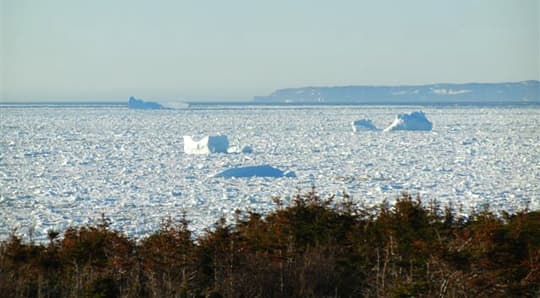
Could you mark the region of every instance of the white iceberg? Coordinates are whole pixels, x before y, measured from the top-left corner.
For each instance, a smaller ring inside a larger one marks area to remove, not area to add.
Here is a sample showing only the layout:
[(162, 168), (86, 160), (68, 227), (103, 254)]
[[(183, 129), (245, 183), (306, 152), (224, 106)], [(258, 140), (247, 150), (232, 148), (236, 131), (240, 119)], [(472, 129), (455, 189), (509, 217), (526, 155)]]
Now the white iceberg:
[(369, 131), (378, 130), (376, 126), (373, 123), (371, 119), (361, 119), (359, 120), (354, 121), (350, 124), (352, 125), (353, 132), (362, 131)]
[(222, 172), (215, 175), (214, 177), (237, 178), (262, 177), (270, 177), (274, 178), (285, 177), (296, 177), (295, 172), (285, 172), (281, 170), (268, 165), (262, 165), (260, 166), (255, 166), (237, 167), (228, 169)]
[(207, 136), (196, 142), (191, 136), (184, 136), (184, 152), (187, 154), (199, 154), (222, 153), (228, 153), (229, 142), (227, 136), (223, 135), (218, 135), (216, 136)]
[(236, 154), (241, 153), (248, 154), (253, 153), (253, 148), (250, 146), (247, 145), (242, 147), (236, 146), (232, 146), (228, 148), (227, 153), (231, 153)]
[(432, 124), (425, 116), (424, 112), (420, 111), (417, 111), (409, 114), (403, 113), (405, 114), (398, 114), (392, 124), (383, 131), (385, 132), (399, 130), (425, 131), (432, 131)]

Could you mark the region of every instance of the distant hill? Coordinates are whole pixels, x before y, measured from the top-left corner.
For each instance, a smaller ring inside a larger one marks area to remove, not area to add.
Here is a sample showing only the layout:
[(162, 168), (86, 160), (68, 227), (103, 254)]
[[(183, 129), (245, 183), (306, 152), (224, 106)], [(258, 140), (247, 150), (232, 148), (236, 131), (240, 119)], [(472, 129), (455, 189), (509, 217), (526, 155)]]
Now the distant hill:
[(408, 104), (419, 103), (540, 103), (540, 81), (531, 80), (531, 81), (496, 83), (435, 84), (426, 85), (392, 86), (347, 86), (325, 87), (310, 87), (279, 89), (267, 96), (255, 96), (254, 101), (260, 103), (271, 103), (314, 104), (325, 103), (329, 104), (366, 103), (404, 103)]

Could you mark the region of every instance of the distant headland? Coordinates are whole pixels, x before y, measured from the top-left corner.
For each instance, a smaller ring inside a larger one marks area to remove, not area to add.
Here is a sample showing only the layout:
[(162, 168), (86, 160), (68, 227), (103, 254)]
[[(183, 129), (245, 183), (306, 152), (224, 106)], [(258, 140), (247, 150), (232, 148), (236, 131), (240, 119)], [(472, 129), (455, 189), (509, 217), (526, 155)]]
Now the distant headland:
[(474, 83), (452, 84), (446, 83), (423, 85), (377, 86), (367, 86), (363, 85), (324, 87), (308, 87), (279, 89), (267, 96), (255, 96), (253, 100), (256, 103), (309, 104), (431, 104), (454, 103), (458, 104), (469, 103), (483, 104), (488, 103), (540, 103), (540, 81), (530, 80), (531, 81), (495, 83)]

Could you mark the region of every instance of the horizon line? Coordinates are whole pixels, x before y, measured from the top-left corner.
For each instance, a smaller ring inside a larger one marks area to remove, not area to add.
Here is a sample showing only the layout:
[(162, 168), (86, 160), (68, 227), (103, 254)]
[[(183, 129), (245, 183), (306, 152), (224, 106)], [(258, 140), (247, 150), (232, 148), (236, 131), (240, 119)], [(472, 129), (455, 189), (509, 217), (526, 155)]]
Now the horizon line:
[[(308, 85), (293, 87), (287, 87), (274, 89), (274, 92), (278, 90), (288, 90), (308, 88), (334, 88), (357, 87), (375, 87), (379, 88), (398, 87), (415, 87), (439, 85), (464, 85), (483, 84), (487, 85), (506, 84), (514, 84), (534, 82), (540, 83), (540, 79), (529, 79), (531, 80), (510, 81), (488, 82), (483, 82), (475, 81), (460, 83), (452, 83), (442, 82), (422, 84), (378, 84), (332, 85)], [(38, 99), (34, 100), (10, 100), (0, 99), (0, 104), (33, 104), (37, 103), (42, 104), (101, 104), (99, 103), (108, 104), (121, 104), (125, 102), (118, 99), (103, 99), (81, 100), (77, 101), (69, 100)], [(166, 99), (170, 102), (193, 103), (225, 103), (229, 102), (234, 103), (246, 103), (253, 102), (256, 97), (266, 97), (264, 96), (252, 95), (250, 98), (242, 100), (212, 99), (196, 99), (172, 100)], [(155, 99), (149, 98), (149, 100), (157, 100)], [(133, 95), (129, 95), (128, 98)]]

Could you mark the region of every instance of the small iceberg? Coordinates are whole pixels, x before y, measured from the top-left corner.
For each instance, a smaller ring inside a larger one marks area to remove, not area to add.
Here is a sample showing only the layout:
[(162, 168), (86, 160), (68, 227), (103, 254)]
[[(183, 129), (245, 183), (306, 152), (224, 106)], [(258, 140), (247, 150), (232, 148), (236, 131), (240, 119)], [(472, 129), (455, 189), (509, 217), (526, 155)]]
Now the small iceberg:
[(128, 108), (133, 109), (143, 109), (147, 110), (158, 109), (168, 109), (166, 110), (175, 109), (182, 109), (189, 108), (189, 104), (183, 102), (175, 101), (167, 101), (153, 102), (135, 98), (135, 97), (131, 96), (128, 101)]
[(167, 108), (158, 103), (154, 102), (145, 101), (140, 99), (136, 99), (135, 97), (131, 96), (128, 101), (128, 108), (133, 109), (143, 109), (147, 110), (152, 109), (167, 109)]
[(376, 126), (373, 123), (371, 119), (361, 119), (359, 120), (354, 121), (350, 124), (352, 125), (353, 132), (362, 131), (373, 131), (378, 130)]
[(431, 122), (430, 122), (422, 111), (417, 111), (409, 114), (403, 113), (405, 114), (398, 114), (392, 124), (383, 131), (385, 132), (399, 130), (422, 131), (431, 131), (433, 126)]
[(234, 146), (228, 148), (227, 153), (237, 154), (241, 153), (248, 154), (253, 153), (253, 148), (250, 146), (247, 145), (242, 147)]
[(268, 165), (262, 165), (260, 166), (255, 166), (237, 167), (229, 169), (215, 175), (214, 177), (237, 178), (262, 177), (270, 177), (274, 178), (285, 177), (296, 177), (295, 172), (285, 172), (279, 169), (272, 167)]
[(229, 143), (227, 136), (223, 135), (219, 135), (215, 136), (207, 136), (196, 142), (191, 136), (184, 136), (184, 152), (187, 154), (199, 154), (222, 153), (228, 153)]

